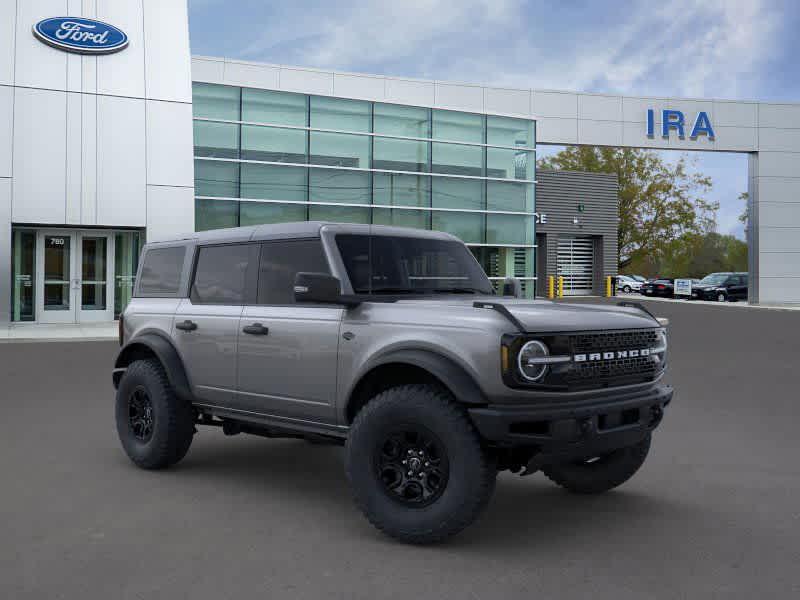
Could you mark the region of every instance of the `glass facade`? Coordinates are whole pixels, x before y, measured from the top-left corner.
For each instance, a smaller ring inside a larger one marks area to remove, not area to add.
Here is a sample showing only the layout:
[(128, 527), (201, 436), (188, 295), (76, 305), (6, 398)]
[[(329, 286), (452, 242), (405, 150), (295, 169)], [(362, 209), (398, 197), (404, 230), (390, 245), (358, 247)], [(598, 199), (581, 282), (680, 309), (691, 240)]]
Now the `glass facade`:
[(488, 274), (498, 281), (510, 274), (521, 278), (527, 295), (534, 294), (535, 121), (525, 119), (200, 83), (193, 84), (196, 210), (196, 230), (307, 220), (385, 224), (447, 231), (466, 241)]

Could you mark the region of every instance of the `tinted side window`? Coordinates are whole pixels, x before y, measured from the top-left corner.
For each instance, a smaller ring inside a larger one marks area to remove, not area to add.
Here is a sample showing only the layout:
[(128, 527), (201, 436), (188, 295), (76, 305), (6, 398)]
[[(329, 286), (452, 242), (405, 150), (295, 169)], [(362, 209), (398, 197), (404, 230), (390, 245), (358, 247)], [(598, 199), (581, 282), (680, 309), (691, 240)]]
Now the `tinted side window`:
[(249, 254), (251, 245), (247, 244), (234, 244), (228, 245), (203, 247), (199, 248), (193, 284), (191, 290), (191, 301), (198, 304), (220, 304), (239, 305), (243, 303)]
[(294, 294), (294, 280), (297, 272), (307, 272), (330, 273), (329, 267), (320, 240), (307, 240), (271, 242), (262, 244), (259, 271), (257, 304), (291, 304), (295, 303)]
[(186, 247), (182, 246), (170, 247), (149, 249), (145, 254), (141, 268), (139, 280), (139, 293), (145, 295), (157, 295), (161, 294), (172, 295), (178, 292), (186, 251)]

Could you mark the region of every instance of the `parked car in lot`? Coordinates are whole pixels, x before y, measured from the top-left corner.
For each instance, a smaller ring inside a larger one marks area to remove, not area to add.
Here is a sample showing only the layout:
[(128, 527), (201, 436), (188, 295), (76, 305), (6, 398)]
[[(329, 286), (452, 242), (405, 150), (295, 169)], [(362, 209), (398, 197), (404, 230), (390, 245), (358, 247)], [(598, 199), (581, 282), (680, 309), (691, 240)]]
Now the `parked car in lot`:
[(615, 306), (554, 303), (494, 295), (491, 282), (464, 243), (447, 233), (381, 226), (304, 222), (218, 230), (145, 245), (133, 296), (120, 321), (120, 351), (114, 366), (117, 430), (123, 449), (137, 466), (161, 470), (182, 460), (199, 428), (220, 427), (223, 433), (296, 438), (343, 445), (345, 469), (358, 506), (378, 529), (408, 543), (441, 541), (469, 525), (489, 503), (498, 470), (528, 475), (539, 471), (565, 489), (585, 495), (605, 492), (624, 483), (641, 468), (673, 390), (661, 382), (667, 362), (667, 324), (633, 301)]
[(720, 302), (740, 300), (746, 300), (748, 295), (748, 273), (740, 272), (722, 272), (709, 274), (697, 283), (692, 285), (692, 298), (703, 300), (715, 300)]
[(674, 280), (670, 279), (656, 279), (643, 284), (641, 287), (640, 293), (647, 296), (672, 298), (674, 295)]
[(643, 284), (643, 282), (629, 275), (617, 275), (617, 290), (627, 293), (635, 292), (639, 292)]

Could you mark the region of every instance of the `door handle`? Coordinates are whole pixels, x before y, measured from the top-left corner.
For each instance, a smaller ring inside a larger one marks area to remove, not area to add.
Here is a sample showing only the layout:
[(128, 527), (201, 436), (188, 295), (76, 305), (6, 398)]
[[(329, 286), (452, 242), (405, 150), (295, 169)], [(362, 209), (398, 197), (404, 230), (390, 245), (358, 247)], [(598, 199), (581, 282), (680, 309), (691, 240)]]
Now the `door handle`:
[(197, 324), (190, 320), (185, 320), (182, 322), (175, 324), (176, 329), (187, 331), (192, 331), (198, 328)]
[(250, 325), (245, 326), (242, 331), (247, 334), (256, 335), (268, 335), (269, 329), (260, 323), (255, 323)]

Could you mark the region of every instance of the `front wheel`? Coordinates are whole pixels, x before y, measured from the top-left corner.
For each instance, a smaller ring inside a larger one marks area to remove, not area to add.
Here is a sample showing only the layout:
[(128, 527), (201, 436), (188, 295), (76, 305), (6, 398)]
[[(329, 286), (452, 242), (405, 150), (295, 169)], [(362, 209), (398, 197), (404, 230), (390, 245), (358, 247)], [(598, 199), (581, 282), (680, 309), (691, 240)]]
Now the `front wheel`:
[(642, 441), (634, 445), (616, 450), (604, 455), (582, 460), (552, 465), (542, 469), (545, 475), (555, 483), (574, 493), (587, 494), (594, 494), (608, 491), (626, 482), (637, 472), (644, 462), (649, 452), (652, 437), (648, 434)]
[(475, 520), (489, 501), (495, 485), (496, 466), (481, 446), (480, 440), (462, 407), (456, 404), (447, 392), (431, 385), (405, 385), (390, 389), (376, 396), (360, 411), (350, 429), (346, 445), (346, 469), (356, 503), (371, 523), (381, 531), (403, 542), (423, 544), (441, 541), (457, 533)]
[(724, 293), (720, 292), (717, 296), (717, 301), (719, 302), (723, 302), (727, 301), (727, 297)]
[(629, 285), (625, 285), (622, 289), (623, 292), (627, 293), (631, 293), (631, 288)]

